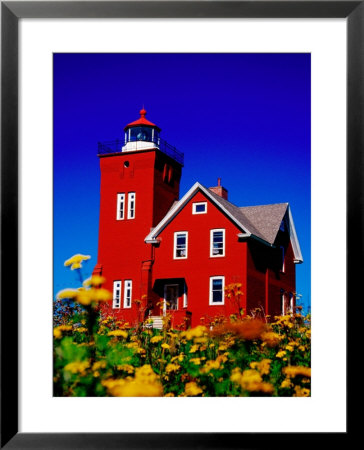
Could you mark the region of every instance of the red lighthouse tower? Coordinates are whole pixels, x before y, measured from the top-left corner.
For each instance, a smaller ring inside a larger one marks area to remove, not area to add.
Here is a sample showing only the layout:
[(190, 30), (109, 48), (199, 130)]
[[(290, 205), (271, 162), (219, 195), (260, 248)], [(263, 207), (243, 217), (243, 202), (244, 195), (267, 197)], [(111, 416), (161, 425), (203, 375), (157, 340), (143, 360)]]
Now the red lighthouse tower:
[(138, 306), (132, 300), (145, 298), (151, 288), (151, 275), (154, 247), (145, 243), (144, 239), (161, 220), (179, 197), (179, 187), (184, 156), (160, 137), (161, 129), (146, 118), (146, 111), (142, 108), (139, 119), (126, 125), (124, 129), (124, 140), (99, 143), (98, 150), (101, 173), (98, 260), (93, 274), (102, 274), (106, 279), (105, 287), (113, 292), (112, 313), (134, 325), (138, 319)]

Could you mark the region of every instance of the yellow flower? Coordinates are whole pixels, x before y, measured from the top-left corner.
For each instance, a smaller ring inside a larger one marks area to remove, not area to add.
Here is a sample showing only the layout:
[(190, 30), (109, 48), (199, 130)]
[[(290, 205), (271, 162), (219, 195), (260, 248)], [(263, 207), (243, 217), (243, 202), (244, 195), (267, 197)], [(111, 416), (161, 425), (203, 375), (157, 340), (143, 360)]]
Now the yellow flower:
[(82, 262), (91, 258), (89, 255), (76, 254), (64, 262), (64, 266), (71, 266), (71, 270), (78, 269), (82, 267)]
[(272, 384), (265, 382), (263, 382), (261, 376), (258, 371), (248, 369), (243, 372), (240, 380), (240, 384), (243, 389), (250, 392), (261, 392), (265, 393), (270, 394), (275, 390)]
[(165, 349), (170, 349), (170, 345), (166, 344), (168, 343), (164, 343), (160, 346)]
[(72, 331), (72, 326), (68, 325), (61, 325), (59, 326), (54, 328), (53, 332), (56, 339), (58, 339), (62, 337), (62, 331)]
[(283, 368), (282, 372), (288, 377), (292, 378), (298, 376), (311, 377), (311, 368), (303, 366), (288, 366), (284, 368)]
[(89, 305), (93, 302), (99, 302), (106, 301), (112, 299), (112, 294), (108, 290), (101, 288), (90, 288), (92, 289), (84, 290), (86, 289), (79, 290), (76, 299), (79, 303), (85, 306)]
[(293, 387), (293, 385), (290, 379), (291, 378), (285, 378), (287, 379), (283, 380), (280, 387), (283, 388), (289, 388)]
[(99, 275), (93, 275), (93, 276), (85, 280), (83, 283), (84, 286), (98, 286), (102, 285), (106, 281), (105, 278)]
[(200, 345), (194, 345), (190, 348), (189, 353), (195, 353), (197, 350), (198, 352), (199, 346)]
[(295, 394), (293, 394), (293, 397), (309, 397), (310, 395), (310, 389), (304, 388), (299, 387), (301, 386), (295, 386), (294, 391), (295, 389)]
[(250, 367), (253, 369), (257, 369), (260, 373), (262, 375), (267, 375), (269, 374), (271, 361), (270, 359), (264, 359), (259, 362), (254, 362), (250, 363)]
[(64, 370), (68, 371), (74, 374), (79, 373), (83, 374), (84, 373), (86, 369), (90, 367), (90, 365), (89, 361), (85, 361), (81, 362), (77, 361), (76, 362), (72, 362), (68, 364), (64, 367)]
[(170, 393), (165, 394), (164, 397), (174, 397), (174, 394), (170, 392)]
[(181, 337), (186, 337), (187, 340), (190, 340), (194, 338), (199, 338), (203, 336), (207, 331), (207, 328), (204, 326), (200, 325), (196, 327), (188, 330), (181, 333)]
[(285, 349), (288, 351), (292, 352), (294, 349), (294, 347), (293, 346), (288, 344), (289, 345), (286, 345)]
[(231, 381), (236, 383), (240, 383), (241, 378), (242, 374), (241, 369), (238, 367), (237, 367), (232, 370), (230, 378)]
[(134, 372), (134, 367), (132, 365), (126, 364), (122, 364), (124, 365), (119, 365), (117, 366), (117, 370), (123, 371), (128, 373), (129, 374), (135, 373)]
[(126, 331), (122, 330), (115, 330), (108, 332), (108, 336), (111, 336), (122, 337), (126, 339), (128, 337), (128, 333)]
[(277, 359), (278, 358), (282, 358), (286, 355), (286, 351), (282, 350), (280, 351), (276, 354)]
[(163, 388), (160, 382), (150, 383), (146, 384), (137, 380), (131, 380), (121, 379), (120, 382), (112, 387), (108, 388), (109, 392), (112, 396), (121, 397), (157, 397), (163, 395)]
[(138, 348), (138, 343), (136, 342), (129, 342), (131, 343), (127, 343), (126, 346), (127, 348), (131, 348), (136, 349)]
[(200, 365), (201, 363), (201, 359), (199, 358), (191, 358), (190, 361), (191, 362), (196, 365)]
[(62, 333), (61, 330), (59, 330), (58, 326), (56, 329), (55, 327), (53, 331), (54, 337), (54, 338), (59, 339), (62, 337)]
[(77, 332), (84, 333), (82, 332), (87, 332), (87, 328), (83, 327), (78, 327), (80, 328), (76, 328), (75, 331)]
[(153, 337), (152, 337), (150, 341), (152, 343), (157, 343), (161, 341), (162, 339), (163, 341), (163, 336), (158, 335)]
[(197, 337), (199, 338), (194, 338), (194, 343), (198, 344), (196, 343), (198, 343), (202, 344), (207, 342), (208, 340), (208, 338), (206, 337)]
[(105, 289), (101, 288), (91, 288), (89, 291), (91, 296), (94, 301), (100, 302), (110, 300), (113, 298), (112, 293)]
[(185, 385), (185, 389), (184, 393), (188, 396), (196, 396), (202, 393), (203, 392), (201, 388), (195, 383), (197, 382), (190, 382)]
[(135, 378), (129, 377), (122, 379), (113, 379), (103, 380), (102, 383), (107, 388), (110, 395), (122, 397), (140, 397), (163, 396), (163, 388), (159, 380), (159, 378), (153, 371), (150, 365), (145, 365), (135, 369)]
[(268, 347), (274, 347), (278, 345), (281, 339), (281, 337), (279, 334), (272, 332), (264, 332), (261, 337)]
[(205, 365), (204, 366), (201, 370), (202, 373), (208, 373), (210, 370), (215, 369), (217, 369), (216, 370), (220, 368), (220, 362), (217, 357), (217, 360), (210, 360), (206, 361)]
[(64, 289), (57, 293), (56, 298), (59, 299), (72, 299), (76, 297), (79, 292), (77, 289)]
[(165, 369), (166, 373), (169, 373), (178, 371), (180, 368), (181, 367), (177, 364), (169, 363), (166, 367)]
[(105, 368), (107, 363), (105, 362), (107, 361), (102, 360), (101, 361), (97, 361), (93, 364), (92, 369), (94, 371), (99, 370), (101, 368)]

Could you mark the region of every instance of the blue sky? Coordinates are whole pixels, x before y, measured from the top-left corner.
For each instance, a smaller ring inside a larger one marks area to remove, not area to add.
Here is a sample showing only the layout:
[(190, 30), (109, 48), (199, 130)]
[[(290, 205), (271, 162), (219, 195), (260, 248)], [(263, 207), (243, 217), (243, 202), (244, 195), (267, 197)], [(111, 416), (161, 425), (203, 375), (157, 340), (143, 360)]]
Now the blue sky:
[(124, 125), (139, 118), (139, 111), (144, 104), (149, 119), (162, 129), (161, 137), (186, 154), (180, 189), (181, 196), (197, 181), (208, 187), (216, 185), (218, 176), (229, 192), (229, 200), (239, 206), (286, 202), (290, 204), (304, 260), (303, 264), (296, 266), (297, 288), (306, 306), (310, 303), (311, 263), (310, 247), (311, 231), (311, 154), (310, 150), (311, 122), (311, 71), (309, 54), (85, 54), (54, 54), (54, 293), (66, 287), (78, 287), (78, 276), (63, 265), (64, 261), (76, 253), (91, 254), (91, 260), (83, 266), (83, 276), (89, 276), (97, 259), (100, 174), (97, 153), (97, 142), (122, 138)]

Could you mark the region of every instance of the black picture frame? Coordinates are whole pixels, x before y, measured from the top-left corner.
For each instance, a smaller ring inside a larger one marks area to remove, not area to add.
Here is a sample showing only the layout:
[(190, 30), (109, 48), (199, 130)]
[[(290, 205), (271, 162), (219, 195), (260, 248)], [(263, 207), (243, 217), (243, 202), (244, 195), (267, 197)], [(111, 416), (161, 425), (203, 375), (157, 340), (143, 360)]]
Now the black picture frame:
[[(364, 117), (364, 1), (251, 1), (238, 0), (232, 1), (76, 1), (69, 2), (31, 1), (1, 1), (1, 8), (1, 331), (1, 448), (18, 449), (128, 449), (151, 448), (155, 449), (172, 448), (255, 448), (292, 445), (301, 446), (312, 442), (312, 434), (268, 433), (69, 433), (62, 434), (42, 433), (18, 433), (18, 324), (12, 319), (17, 317), (18, 281), (18, 176), (18, 25), (21, 18), (214, 18), (346, 18), (347, 22), (347, 231), (347, 317), (351, 314), (348, 304), (348, 298), (356, 299), (361, 291), (359, 284), (364, 272), (363, 253), (363, 209), (364, 187), (363, 179)], [(338, 445), (345, 445), (352, 432), (349, 407), (347, 417), (347, 433), (330, 433)], [(325, 433), (314, 433), (315, 444), (322, 440), (327, 445), (329, 436)], [(348, 344), (348, 360), (353, 350)], [(5, 338), (11, 332), (11, 341)]]

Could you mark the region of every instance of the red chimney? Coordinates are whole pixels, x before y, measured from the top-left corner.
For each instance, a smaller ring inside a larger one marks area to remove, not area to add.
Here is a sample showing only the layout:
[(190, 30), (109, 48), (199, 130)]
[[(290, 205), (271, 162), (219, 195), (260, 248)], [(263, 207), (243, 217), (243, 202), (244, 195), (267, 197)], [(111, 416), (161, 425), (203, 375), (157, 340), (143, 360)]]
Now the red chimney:
[(210, 190), (221, 197), (227, 200), (228, 200), (228, 191), (222, 186), (221, 185), (221, 179), (219, 176), (218, 180), (217, 185), (216, 187), (210, 187), (209, 190)]

